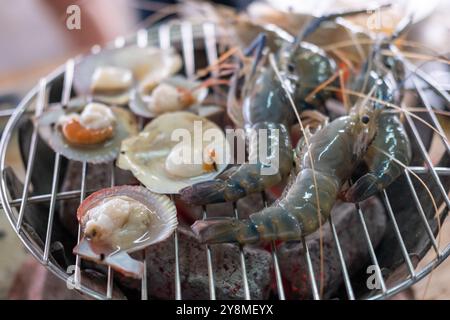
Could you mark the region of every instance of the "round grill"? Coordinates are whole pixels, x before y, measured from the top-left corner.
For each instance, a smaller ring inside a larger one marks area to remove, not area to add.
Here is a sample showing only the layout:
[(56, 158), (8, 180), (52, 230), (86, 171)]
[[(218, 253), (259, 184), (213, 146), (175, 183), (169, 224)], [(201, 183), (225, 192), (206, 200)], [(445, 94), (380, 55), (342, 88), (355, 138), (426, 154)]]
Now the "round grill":
[[(6, 157), (20, 128), (27, 120), (40, 113), (54, 97), (59, 95), (61, 103), (66, 104), (71, 96), (74, 66), (80, 58), (75, 58), (49, 75), (27, 94), (10, 117), (1, 140), (0, 151), (0, 161), (1, 178), (0, 193), (2, 205), (12, 226), (30, 253), (62, 280), (79, 284), (79, 291), (99, 299), (108, 299), (112, 297), (115, 276), (113, 270), (108, 269), (106, 275), (106, 289), (103, 293), (84, 283), (79, 269), (82, 265), (80, 257), (76, 257), (75, 274), (66, 272), (51, 256), (52, 237), (58, 217), (54, 215), (59, 201), (67, 199), (84, 199), (86, 194), (96, 190), (86, 190), (86, 177), (89, 171), (89, 164), (81, 163), (81, 184), (77, 190), (60, 191), (59, 184), (65, 159), (57, 153), (44, 157), (51, 160), (45, 165), (54, 169), (51, 181), (40, 181), (51, 186), (51, 192), (39, 194), (31, 190), (33, 171), (36, 175), (36, 162), (44, 161), (39, 152), (39, 138), (36, 127), (31, 128), (31, 137), (25, 152), (24, 163), (26, 170), (24, 183), (17, 196), (17, 186), (12, 183), (6, 161)], [(330, 220), (332, 235), (338, 251), (343, 284), (341, 297), (352, 299), (384, 299), (410, 286), (428, 274), (450, 254), (450, 243), (439, 243), (437, 235), (439, 229), (427, 194), (409, 171), (405, 170), (404, 174), (398, 181), (407, 198), (394, 197), (389, 190), (382, 190), (380, 197), (386, 209), (388, 226), (381, 244), (375, 248), (372, 243), (362, 209), (357, 205), (358, 220), (362, 228), (370, 259), (367, 263), (374, 266), (381, 273), (380, 288), (369, 291), (365, 286), (365, 278), (360, 276), (350, 276), (343, 253), (349, 248), (341, 246), (333, 219)], [(192, 25), (188, 22), (172, 21), (156, 29), (140, 30), (135, 36), (117, 39), (112, 46), (120, 47), (135, 43), (142, 47), (148, 45), (165, 47), (174, 46), (179, 49), (183, 56), (186, 76), (192, 76), (198, 68), (215, 62), (218, 56), (218, 42), (215, 25), (209, 23)], [(450, 205), (448, 194), (450, 179), (449, 155), (450, 150), (448, 142), (444, 139), (445, 152), (438, 167), (433, 165), (428, 154), (432, 131), (407, 113), (405, 122), (416, 153), (423, 158), (423, 166), (410, 166), (410, 170), (424, 179), (442, 209), (440, 217), (443, 222)], [(40, 235), (23, 222), (31, 205), (38, 203), (46, 205), (47, 227)], [(414, 81), (421, 103), (428, 109), (428, 113), (416, 113), (444, 135), (442, 128), (425, 95), (426, 88)], [(271, 249), (275, 283), (275, 297), (285, 300), (285, 289), (276, 247), (273, 243)], [(176, 232), (172, 239), (174, 246), (174, 299), (182, 299), (178, 237)], [(314, 298), (319, 299), (319, 290), (312, 265), (308, 243), (303, 241), (308, 276), (311, 280), (311, 291)], [(222, 285), (215, 282), (214, 267), (210, 247), (206, 246), (209, 293), (211, 300), (216, 298), (215, 287)], [(252, 296), (248, 282), (248, 263), (240, 246), (239, 262), (245, 298), (249, 300)], [(415, 267), (431, 247), (436, 255), (433, 261), (419, 269)], [(147, 287), (151, 285), (144, 272), (140, 293), (142, 299), (148, 299)], [(111, 184), (114, 184), (114, 164), (111, 164)], [(230, 215), (239, 216), (236, 205)], [(422, 74), (422, 82), (427, 84), (427, 74)], [(448, 95), (441, 98), (448, 104)], [(68, 253), (73, 248), (65, 248)]]

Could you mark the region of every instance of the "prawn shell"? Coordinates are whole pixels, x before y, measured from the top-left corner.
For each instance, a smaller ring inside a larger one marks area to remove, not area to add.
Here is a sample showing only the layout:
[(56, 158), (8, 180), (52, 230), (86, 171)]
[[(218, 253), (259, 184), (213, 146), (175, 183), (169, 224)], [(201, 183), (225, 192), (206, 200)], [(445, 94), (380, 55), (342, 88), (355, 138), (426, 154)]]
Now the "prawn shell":
[[(90, 209), (98, 205), (105, 199), (120, 196), (126, 196), (146, 206), (150, 211), (158, 216), (158, 221), (160, 224), (157, 229), (158, 233), (153, 233), (144, 241), (124, 251), (129, 253), (141, 250), (148, 246), (167, 239), (174, 231), (178, 225), (176, 208), (174, 204), (168, 196), (154, 193), (141, 186), (135, 186), (123, 185), (102, 189), (88, 196), (80, 205), (77, 211), (77, 218), (80, 224), (84, 216)], [(84, 232), (84, 225), (82, 225), (82, 231)]]
[(230, 148), (224, 147), (224, 159), (223, 163), (217, 163), (217, 171), (205, 173), (199, 176), (187, 178), (173, 176), (167, 173), (165, 167), (165, 161), (171, 150), (179, 141), (171, 141), (171, 135), (174, 130), (179, 129), (187, 129), (191, 134), (193, 131), (193, 125), (194, 121), (202, 121), (203, 131), (210, 129), (218, 129), (222, 134), (220, 143), (228, 144), (222, 130), (216, 124), (209, 120), (189, 112), (174, 112), (164, 114), (156, 118), (151, 122), (136, 136), (128, 138), (122, 142), (121, 151), (117, 161), (117, 166), (122, 169), (126, 170), (130, 170), (137, 179), (150, 190), (157, 193), (172, 194), (177, 194), (181, 189), (199, 182), (213, 179), (227, 167), (230, 161)]
[[(88, 96), (92, 94), (91, 87), (92, 77), (97, 67), (110, 66), (123, 68), (131, 70), (133, 75), (134, 81), (137, 86), (149, 75), (158, 82), (176, 73), (181, 69), (182, 63), (181, 57), (173, 48), (163, 49), (155, 47), (147, 47), (130, 46), (122, 48), (106, 49), (96, 54), (87, 55), (76, 66), (74, 72), (74, 88), (78, 95)], [(94, 94), (94, 100), (103, 102), (108, 104), (125, 105), (129, 102), (131, 88), (115, 94)]]
[(84, 161), (95, 164), (108, 162), (114, 160), (119, 153), (121, 141), (132, 135), (137, 133), (137, 123), (135, 117), (130, 112), (118, 107), (111, 107), (112, 112), (114, 113), (116, 120), (113, 137), (101, 143), (89, 146), (82, 146), (72, 145), (68, 143), (60, 129), (55, 126), (60, 116), (73, 112), (80, 112), (85, 105), (86, 100), (80, 99), (70, 102), (65, 109), (60, 104), (51, 106), (40, 116), (35, 121), (38, 127), (38, 131), (41, 137), (55, 152), (60, 154), (69, 159), (82, 162)]
[[(150, 94), (147, 97), (148, 101), (144, 101), (144, 97), (142, 95), (137, 89), (133, 89), (130, 94), (129, 107), (136, 115), (147, 118), (154, 118), (160, 115), (150, 110), (147, 107), (148, 104), (152, 103)], [(175, 76), (161, 81), (161, 83), (165, 83), (171, 85), (191, 90), (202, 84), (198, 81), (193, 81), (181, 76)], [(208, 88), (201, 88), (194, 91), (193, 95), (195, 99), (195, 103), (187, 109), (189, 109), (196, 105), (200, 105), (205, 99), (208, 94)]]

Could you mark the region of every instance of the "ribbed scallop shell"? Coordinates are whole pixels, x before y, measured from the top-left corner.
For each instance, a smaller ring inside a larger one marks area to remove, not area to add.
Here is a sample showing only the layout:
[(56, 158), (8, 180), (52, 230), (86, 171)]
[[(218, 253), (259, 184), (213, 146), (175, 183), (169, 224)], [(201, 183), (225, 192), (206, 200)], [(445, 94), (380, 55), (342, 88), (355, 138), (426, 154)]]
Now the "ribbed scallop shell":
[[(154, 47), (147, 47), (143, 48), (135, 46), (130, 46), (122, 48), (106, 49), (96, 54), (89, 55), (85, 57), (76, 65), (74, 73), (74, 86), (78, 95), (86, 96), (91, 95), (91, 87), (92, 77), (96, 68), (103, 66), (110, 66), (131, 69), (135, 82), (135, 86), (139, 86), (142, 80), (150, 74), (156, 79), (160, 81), (178, 72), (183, 64), (181, 58), (172, 48), (166, 49), (162, 49)], [(110, 104), (124, 105), (128, 103), (129, 99), (130, 90), (116, 95), (94, 95), (95, 100)]]
[[(82, 221), (82, 217), (86, 214), (88, 210), (98, 205), (104, 200), (111, 197), (126, 196), (143, 204), (153, 213), (158, 216), (159, 219), (154, 219), (158, 224), (157, 226), (153, 225), (151, 231), (144, 241), (140, 241), (127, 250), (128, 253), (135, 252), (155, 243), (163, 241), (171, 235), (176, 228), (178, 223), (176, 209), (174, 204), (168, 196), (154, 193), (141, 186), (133, 186), (123, 185), (99, 190), (89, 196), (82, 202), (77, 211), (77, 218), (80, 223)], [(82, 231), (84, 227), (82, 224)]]
[(60, 129), (55, 126), (60, 116), (73, 112), (80, 112), (87, 103), (82, 99), (78, 99), (70, 102), (68, 106), (64, 108), (60, 105), (52, 105), (36, 120), (38, 127), (38, 131), (42, 139), (56, 152), (61, 154), (67, 158), (78, 161), (85, 161), (89, 163), (104, 163), (114, 160), (117, 156), (119, 152), (122, 140), (132, 135), (137, 133), (137, 124), (134, 115), (130, 112), (118, 107), (110, 107), (116, 118), (116, 124), (113, 137), (104, 142), (90, 146), (77, 146), (69, 144), (64, 137)]
[(117, 162), (117, 166), (122, 169), (131, 171), (136, 178), (150, 190), (157, 193), (172, 194), (178, 193), (180, 189), (191, 185), (198, 182), (210, 180), (214, 178), (226, 168), (231, 157), (229, 147), (225, 148), (224, 153), (224, 163), (217, 164), (217, 171), (203, 174), (199, 176), (189, 178), (175, 177), (167, 173), (165, 167), (165, 161), (172, 148), (179, 142), (171, 140), (171, 135), (174, 130), (179, 129), (186, 129), (192, 133), (194, 126), (194, 121), (202, 121), (203, 132), (210, 128), (219, 130), (222, 134), (223, 141), (219, 141), (225, 146), (227, 142), (222, 130), (214, 123), (207, 119), (188, 112), (175, 112), (164, 114), (156, 118), (151, 122), (136, 136), (128, 138), (122, 142), (121, 151)]
[[(135, 89), (133, 89), (130, 94), (130, 98), (129, 105), (130, 109), (137, 115), (147, 118), (153, 118), (159, 115), (147, 109), (147, 104), (152, 102), (150, 100), (151, 99), (150, 95), (145, 98), (149, 101), (144, 101), (144, 99), (139, 91)], [(160, 82), (183, 88), (191, 90), (199, 86), (202, 83), (198, 81), (193, 81), (181, 76), (173, 76)], [(192, 107), (202, 103), (206, 97), (208, 93), (208, 88), (201, 88), (193, 92), (193, 95), (196, 101)]]

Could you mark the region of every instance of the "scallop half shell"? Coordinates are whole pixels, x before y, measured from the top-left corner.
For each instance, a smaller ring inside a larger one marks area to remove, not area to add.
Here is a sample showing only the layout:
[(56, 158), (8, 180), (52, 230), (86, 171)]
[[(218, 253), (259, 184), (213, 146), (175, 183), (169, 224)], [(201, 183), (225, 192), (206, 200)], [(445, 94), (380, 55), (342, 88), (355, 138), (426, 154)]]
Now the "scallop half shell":
[[(118, 248), (114, 248), (110, 245), (103, 243), (97, 243), (83, 236), (81, 241), (73, 250), (74, 253), (80, 255), (84, 258), (99, 263), (109, 265), (115, 270), (127, 276), (135, 278), (141, 278), (145, 270), (142, 262), (132, 258), (129, 253), (141, 250), (151, 245), (162, 241), (168, 238), (175, 230), (178, 224), (175, 205), (167, 196), (153, 193), (145, 188), (140, 186), (128, 186), (124, 185), (100, 190), (87, 197), (80, 205), (77, 211), (77, 218), (80, 223), (83, 223), (83, 217), (89, 210), (103, 203), (104, 200), (115, 197), (125, 196), (134, 200), (146, 206), (156, 219), (152, 219), (152, 224), (145, 235), (135, 240), (132, 246), (125, 250)], [(82, 231), (84, 234), (85, 225), (81, 224)]]
[[(230, 148), (223, 132), (216, 124), (207, 119), (188, 112), (174, 112), (161, 115), (148, 124), (138, 135), (127, 139), (122, 142), (121, 151), (117, 163), (118, 167), (125, 170), (130, 170), (136, 178), (150, 190), (157, 193), (172, 194), (178, 193), (180, 189), (191, 185), (198, 182), (210, 180), (214, 178), (225, 169), (230, 161)], [(176, 177), (166, 172), (165, 165), (166, 159), (172, 149), (179, 142), (171, 140), (171, 136), (175, 129), (187, 129), (193, 136), (194, 126), (194, 121), (202, 121), (203, 132), (209, 129), (214, 129), (221, 133), (220, 141), (214, 141), (223, 147), (223, 163), (217, 163), (216, 171), (202, 174), (203, 175), (188, 178)]]
[[(151, 98), (151, 94), (144, 96), (137, 89), (133, 89), (130, 94), (130, 98), (129, 105), (130, 109), (137, 115), (147, 118), (153, 118), (159, 115), (148, 109), (147, 105), (152, 103)], [(199, 86), (202, 83), (198, 81), (193, 81), (181, 76), (173, 76), (160, 82), (172, 85), (175, 87), (179, 87), (191, 90)], [(189, 108), (202, 103), (208, 94), (208, 88), (201, 88), (192, 92), (195, 99), (195, 103)]]
[(62, 115), (74, 112), (80, 112), (87, 102), (79, 98), (70, 102), (66, 108), (58, 104), (51, 106), (36, 120), (38, 127), (38, 131), (42, 139), (56, 152), (61, 154), (67, 158), (77, 161), (85, 161), (89, 163), (101, 163), (108, 162), (115, 159), (119, 153), (121, 142), (126, 138), (137, 133), (137, 124), (134, 115), (130, 112), (118, 107), (111, 107), (116, 119), (116, 123), (114, 131), (114, 136), (110, 139), (101, 143), (90, 146), (78, 146), (69, 144), (64, 137), (61, 131), (55, 125)]
[(144, 240), (140, 239), (138, 243), (131, 248), (125, 250), (130, 253), (143, 249), (148, 246), (164, 240), (172, 234), (178, 225), (175, 205), (168, 196), (154, 193), (143, 187), (139, 186), (133, 186), (123, 185), (99, 190), (89, 196), (82, 202), (77, 211), (77, 218), (79, 223), (88, 210), (98, 205), (104, 200), (112, 197), (125, 196), (130, 198), (145, 205), (152, 213), (156, 215), (158, 219), (155, 219), (155, 224), (150, 227), (149, 231)]
[[(172, 48), (166, 49), (162, 49), (154, 47), (145, 47), (129, 46), (129, 47), (110, 49), (106, 49), (96, 54), (89, 55), (85, 57), (76, 65), (74, 73), (74, 86), (78, 95), (91, 95), (91, 89), (92, 77), (97, 67), (108, 66), (118, 67), (131, 70), (137, 86), (150, 79), (157, 83), (179, 71), (182, 65), (181, 57)], [(130, 89), (113, 95), (95, 94), (94, 99), (105, 103), (123, 105), (128, 103), (129, 98)]]

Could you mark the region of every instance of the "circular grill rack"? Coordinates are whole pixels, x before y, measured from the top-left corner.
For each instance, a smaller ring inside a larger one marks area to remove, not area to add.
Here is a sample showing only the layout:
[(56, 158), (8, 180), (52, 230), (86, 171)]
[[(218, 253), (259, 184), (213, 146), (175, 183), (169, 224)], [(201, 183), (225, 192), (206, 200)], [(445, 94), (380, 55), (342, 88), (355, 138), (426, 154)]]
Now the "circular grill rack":
[[(410, 115), (406, 114), (406, 121), (411, 139), (424, 160), (425, 166), (410, 166), (409, 171), (405, 169), (402, 184), (407, 188), (412, 199), (411, 213), (420, 229), (410, 231), (401, 227), (405, 217), (392, 209), (392, 203), (403, 199), (392, 199), (387, 191), (383, 190), (380, 195), (388, 215), (389, 235), (384, 241), (388, 242), (380, 249), (373, 246), (361, 208), (356, 204), (358, 219), (363, 229), (371, 264), (375, 266), (378, 272), (381, 288), (373, 291), (364, 291), (361, 295), (354, 290), (355, 281), (350, 278), (343, 252), (346, 248), (341, 246), (334, 222), (330, 218), (331, 232), (338, 252), (346, 298), (351, 299), (382, 299), (393, 295), (410, 286), (427, 275), (450, 255), (450, 244), (439, 244), (436, 236), (438, 228), (420, 193), (414, 183), (412, 173), (423, 176), (427, 176), (433, 185), (432, 192), (437, 195), (438, 205), (443, 203), (446, 207), (441, 215), (441, 223), (445, 219), (450, 203), (447, 193), (450, 185), (450, 169), (447, 165), (433, 166), (427, 151), (427, 143), (423, 141), (422, 130)], [(12, 197), (11, 188), (6, 176), (7, 165), (6, 155), (21, 121), (39, 114), (48, 104), (47, 91), (49, 87), (58, 83), (62, 83), (61, 103), (66, 104), (71, 97), (74, 66), (82, 57), (78, 57), (68, 62), (40, 81), (38, 85), (31, 90), (12, 113), (3, 133), (0, 146), (0, 164), (1, 176), (0, 193), (2, 205), (13, 228), (29, 252), (52, 272), (62, 280), (79, 284), (78, 291), (98, 299), (111, 299), (114, 283), (114, 271), (108, 267), (105, 293), (83, 284), (80, 271), (81, 261), (77, 255), (74, 277), (60, 266), (51, 258), (50, 249), (54, 223), (55, 207), (59, 200), (78, 198), (82, 202), (87, 193), (96, 190), (86, 190), (87, 162), (82, 164), (80, 189), (62, 192), (58, 190), (62, 158), (59, 154), (54, 154), (53, 175), (50, 193), (30, 195), (31, 178), (37, 152), (38, 135), (36, 126), (32, 129), (22, 193), (20, 197)], [(198, 51), (202, 51), (208, 64), (214, 63), (218, 56), (218, 44), (215, 24), (207, 23), (194, 25), (189, 22), (174, 20), (157, 28), (139, 31), (136, 35), (126, 38), (118, 38), (111, 46), (118, 47), (136, 43), (140, 46), (154, 45), (166, 48), (174, 45), (180, 49), (183, 57), (186, 75), (191, 76), (195, 74)], [(24, 216), (28, 205), (34, 203), (48, 203), (48, 220), (44, 238), (38, 240), (32, 232), (23, 226)], [(285, 290), (278, 260), (277, 247), (272, 243), (271, 250), (277, 297), (285, 300)], [(178, 235), (176, 231), (173, 236), (175, 255), (174, 299), (182, 299), (179, 257)], [(320, 299), (307, 241), (302, 241), (311, 285), (312, 298)], [(422, 102), (428, 110), (427, 118), (437, 131), (444, 134), (438, 120), (426, 98), (424, 89), (415, 82), (416, 88)], [(210, 248), (207, 244), (205, 249), (208, 274), (210, 299), (216, 299), (213, 261)], [(247, 276), (246, 261), (243, 248), (239, 246), (241, 272), (245, 298), (250, 300), (251, 296)], [(390, 247), (395, 248), (395, 252), (402, 260), (387, 266), (385, 262), (380, 263), (380, 253)], [(420, 269), (415, 268), (420, 260), (431, 247), (436, 253), (435, 259)], [(141, 284), (141, 299), (148, 299), (147, 274), (145, 271)], [(446, 152), (440, 162), (447, 163), (450, 152), (449, 143), (443, 139)], [(415, 239), (422, 244), (419, 252), (412, 252), (410, 248), (414, 245)], [(431, 85), (433, 83), (423, 72), (420, 78)], [(112, 184), (114, 184), (114, 163), (111, 167)], [(448, 105), (448, 96), (441, 92), (442, 97)], [(234, 205), (234, 216), (238, 217), (239, 213)], [(101, 48), (95, 47), (93, 53), (98, 52)], [(3, 112), (1, 116), (9, 116), (8, 112)], [(143, 260), (147, 268), (144, 251)], [(396, 274), (395, 282), (390, 280)], [(78, 240), (81, 235), (78, 229)], [(206, 210), (202, 211), (206, 218)], [(380, 270), (390, 270), (387, 273)]]

